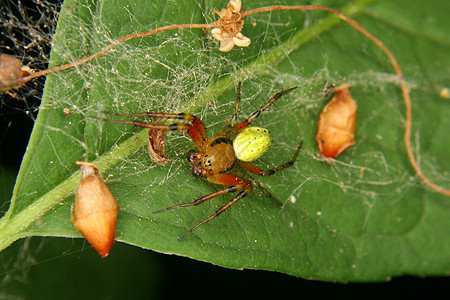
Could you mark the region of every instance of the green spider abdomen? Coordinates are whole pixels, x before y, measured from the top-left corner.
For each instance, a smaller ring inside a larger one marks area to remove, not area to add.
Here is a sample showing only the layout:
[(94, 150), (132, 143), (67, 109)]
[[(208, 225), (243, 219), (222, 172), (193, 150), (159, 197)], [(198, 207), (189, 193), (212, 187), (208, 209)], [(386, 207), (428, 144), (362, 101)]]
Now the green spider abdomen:
[(272, 142), (272, 136), (270, 132), (266, 129), (259, 127), (248, 127), (240, 132), (233, 141), (233, 145), (236, 157), (240, 160), (248, 162), (253, 161), (257, 159), (263, 155), (269, 148)]

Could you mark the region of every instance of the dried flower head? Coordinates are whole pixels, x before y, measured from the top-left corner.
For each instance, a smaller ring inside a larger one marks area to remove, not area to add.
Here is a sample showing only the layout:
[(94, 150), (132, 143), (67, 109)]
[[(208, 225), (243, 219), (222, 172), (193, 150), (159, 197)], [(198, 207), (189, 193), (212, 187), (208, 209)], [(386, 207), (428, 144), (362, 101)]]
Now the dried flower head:
[(334, 89), (335, 94), (331, 101), (326, 105), (319, 117), (318, 130), (316, 138), (320, 153), (327, 158), (335, 158), (349, 147), (355, 144), (354, 139), (354, 135), (356, 122), (357, 106), (350, 93), (350, 84), (344, 84)]
[(81, 169), (81, 179), (77, 189), (75, 203), (74, 207), (72, 207), (72, 213), (71, 218), (73, 223), (76, 228), (88, 241), (103, 258), (107, 256), (114, 242), (117, 218), (117, 214), (119, 207), (114, 197), (102, 179), (97, 166), (91, 163), (83, 162), (77, 162)]
[(250, 39), (244, 36), (241, 32), (244, 22), (242, 16), (243, 11), (242, 7), (241, 0), (230, 0), (227, 6), (227, 8), (219, 12), (213, 11), (218, 14), (220, 18), (217, 22), (217, 26), (211, 30), (211, 33), (215, 39), (219, 40), (221, 43), (219, 50), (225, 52), (230, 51), (235, 45), (241, 47), (246, 47), (250, 45), (251, 41)]

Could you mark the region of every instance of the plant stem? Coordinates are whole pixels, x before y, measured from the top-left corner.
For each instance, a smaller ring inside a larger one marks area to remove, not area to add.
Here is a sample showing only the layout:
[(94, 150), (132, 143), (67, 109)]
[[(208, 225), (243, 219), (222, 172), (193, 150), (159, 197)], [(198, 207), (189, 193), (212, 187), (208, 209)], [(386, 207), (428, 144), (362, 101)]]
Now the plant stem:
[[(75, 193), (81, 175), (80, 171), (76, 171), (68, 178), (39, 198), (34, 201), (28, 206), (14, 215), (14, 206), (11, 206), (7, 213), (0, 220), (0, 251), (6, 248), (13, 242), (24, 235), (23, 231), (42, 215), (71, 195)], [(99, 167), (100, 172), (103, 173), (109, 168), (118, 164), (123, 158), (132, 153), (139, 147), (143, 145), (148, 137), (148, 131), (142, 130), (108, 152), (92, 162)], [(13, 197), (12, 203), (16, 200)]]

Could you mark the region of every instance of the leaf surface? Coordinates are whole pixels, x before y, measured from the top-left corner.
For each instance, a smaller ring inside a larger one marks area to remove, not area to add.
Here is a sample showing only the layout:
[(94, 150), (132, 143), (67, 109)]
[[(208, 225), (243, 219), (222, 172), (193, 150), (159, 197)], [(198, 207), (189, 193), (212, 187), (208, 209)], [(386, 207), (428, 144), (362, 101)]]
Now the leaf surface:
[[(106, 54), (84, 65), (48, 76), (40, 112), (17, 180), (10, 208), (0, 222), (1, 248), (26, 235), (80, 237), (70, 221), (70, 210), (79, 176), (75, 160), (88, 160), (99, 166), (120, 206), (116, 240), (161, 252), (181, 255), (231, 268), (248, 268), (273, 270), (307, 278), (335, 281), (358, 281), (381, 280), (400, 274), (447, 274), (450, 269), (450, 238), (446, 229), (450, 227), (449, 199), (426, 188), (416, 176), (407, 158), (403, 142), (404, 124), (404, 106), (397, 80), (385, 55), (356, 30), (325, 12), (278, 11), (246, 17), (243, 33), (253, 41), (249, 48), (220, 53), (216, 42), (197, 29), (171, 31), (122, 43)], [(294, 86), (299, 88), (280, 99), (254, 123), (271, 131), (274, 136), (273, 146), (255, 165), (268, 169), (289, 160), (302, 138), (305, 144), (296, 164), (276, 175), (259, 180), (284, 205), (280, 208), (256, 189), (224, 214), (196, 230), (181, 242), (176, 239), (230, 199), (231, 195), (216, 198), (197, 207), (179, 209), (155, 215), (150, 212), (180, 203), (190, 202), (221, 187), (193, 177), (185, 155), (194, 146), (184, 133), (170, 131), (166, 145), (171, 162), (164, 167), (153, 164), (146, 151), (147, 132), (136, 127), (99, 122), (86, 116), (100, 116), (103, 110), (126, 113), (150, 111), (194, 113), (203, 120), (211, 137), (220, 130), (234, 110), (235, 86), (242, 80), (241, 119), (262, 105), (277, 91)], [(423, 171), (436, 183), (448, 186), (448, 129), (450, 125), (448, 100), (440, 96), (440, 91), (449, 86), (449, 21), (445, 13), (450, 8), (446, 1), (331, 1), (318, 2), (348, 13), (390, 48), (403, 68), (413, 101), (413, 139)], [(159, 1), (73, 1), (65, 1), (54, 40), (51, 65), (60, 65), (95, 53), (114, 40), (129, 33), (146, 31), (169, 24), (213, 22), (212, 9), (223, 9), (225, 2)], [(351, 83), (353, 96), (358, 104), (356, 143), (334, 162), (328, 164), (319, 155), (315, 139), (318, 116), (327, 102), (320, 92), (327, 83)], [(275, 3), (258, 1), (244, 6), (246, 10)], [(293, 1), (276, 1), (281, 4), (298, 4)], [(64, 114), (63, 108), (71, 109), (70, 117)]]

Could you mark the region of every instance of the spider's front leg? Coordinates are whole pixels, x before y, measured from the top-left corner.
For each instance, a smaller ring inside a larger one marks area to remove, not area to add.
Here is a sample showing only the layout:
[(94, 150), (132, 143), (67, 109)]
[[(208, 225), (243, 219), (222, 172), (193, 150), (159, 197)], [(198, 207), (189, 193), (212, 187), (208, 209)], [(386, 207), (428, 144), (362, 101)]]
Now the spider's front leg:
[[(246, 128), (256, 120), (263, 111), (264, 111), (276, 101), (284, 95), (288, 93), (297, 88), (298, 87), (293, 87), (286, 90), (281, 91), (276, 94), (267, 102), (260, 108), (249, 115), (247, 119), (233, 127), (232, 134), (233, 135), (234, 135)], [(239, 99), (240, 101), (240, 96)], [(238, 105), (237, 108), (238, 110)], [(235, 113), (236, 115), (236, 110)]]
[(225, 185), (229, 185), (230, 186), (216, 191), (212, 193), (199, 198), (192, 202), (175, 205), (158, 211), (153, 212), (154, 214), (178, 208), (185, 207), (195, 206), (200, 204), (215, 197), (229, 193), (238, 191), (242, 191), (217, 210), (214, 214), (200, 222), (189, 230), (177, 240), (182, 240), (189, 234), (196, 229), (202, 225), (218, 216), (238, 201), (246, 196), (251, 191), (252, 187), (251, 183), (239, 177), (231, 175), (225, 174), (220, 174), (216, 175), (212, 175), (207, 177), (208, 181), (213, 183)]
[(132, 121), (114, 120), (102, 118), (94, 116), (89, 116), (87, 117), (109, 123), (131, 125), (138, 127), (152, 129), (170, 131), (174, 131), (178, 130), (187, 132), (198, 149), (202, 150), (205, 142), (209, 140), (207, 136), (206, 129), (201, 120), (191, 114), (183, 113), (154, 113), (150, 112), (130, 114), (104, 111), (101, 113), (124, 117), (148, 117), (160, 119), (176, 119), (189, 121), (192, 125), (181, 123), (175, 123), (168, 125), (150, 123), (138, 121)]

